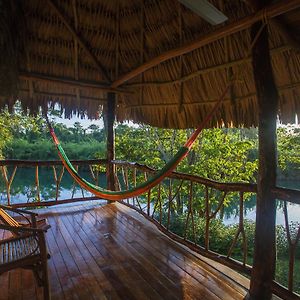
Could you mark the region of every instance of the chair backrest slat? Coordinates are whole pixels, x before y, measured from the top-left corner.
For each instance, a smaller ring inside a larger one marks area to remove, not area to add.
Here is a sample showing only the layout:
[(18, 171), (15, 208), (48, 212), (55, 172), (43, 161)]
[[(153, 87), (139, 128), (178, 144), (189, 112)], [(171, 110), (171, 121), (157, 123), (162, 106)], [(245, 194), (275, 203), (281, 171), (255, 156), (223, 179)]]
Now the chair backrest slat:
[(20, 227), (21, 225), (12, 217), (4, 210), (1, 207), (0, 210), (0, 218), (4, 224), (14, 227)]

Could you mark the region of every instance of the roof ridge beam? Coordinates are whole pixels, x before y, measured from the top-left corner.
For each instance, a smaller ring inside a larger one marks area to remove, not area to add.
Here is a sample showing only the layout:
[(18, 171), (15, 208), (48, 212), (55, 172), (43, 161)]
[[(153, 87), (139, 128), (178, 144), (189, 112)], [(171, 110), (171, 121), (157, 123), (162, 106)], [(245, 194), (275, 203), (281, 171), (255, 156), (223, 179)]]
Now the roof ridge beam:
[(300, 7), (300, 0), (282, 0), (271, 5), (259, 11), (237, 21), (221, 27), (218, 29), (206, 35), (199, 38), (192, 42), (185, 45), (165, 52), (144, 63), (121, 77), (112, 83), (111, 87), (115, 88), (123, 84), (129, 80), (154, 67), (161, 63), (173, 58), (186, 54), (204, 46), (208, 44), (235, 33), (248, 28), (253, 24), (265, 18), (273, 18), (292, 10)]
[(111, 88), (108, 84), (104, 82), (86, 81), (79, 80), (75, 80), (71, 78), (60, 77), (44, 75), (44, 74), (28, 72), (21, 72), (23, 71), (19, 72), (19, 78), (22, 80), (30, 80), (46, 82), (51, 83), (64, 85), (75, 88), (92, 89), (101, 90), (105, 92), (112, 92), (120, 94), (130, 94), (134, 93), (132, 91), (120, 88), (115, 88), (117, 89)]
[(73, 38), (77, 40), (78, 44), (80, 44), (80, 45), (90, 57), (98, 69), (104, 77), (106, 81), (111, 82), (111, 80), (106, 71), (104, 67), (98, 60), (96, 56), (92, 53), (88, 44), (80, 35), (75, 29), (69, 21), (63, 12), (56, 4), (53, 0), (46, 0), (49, 5), (61, 20), (73, 36)]

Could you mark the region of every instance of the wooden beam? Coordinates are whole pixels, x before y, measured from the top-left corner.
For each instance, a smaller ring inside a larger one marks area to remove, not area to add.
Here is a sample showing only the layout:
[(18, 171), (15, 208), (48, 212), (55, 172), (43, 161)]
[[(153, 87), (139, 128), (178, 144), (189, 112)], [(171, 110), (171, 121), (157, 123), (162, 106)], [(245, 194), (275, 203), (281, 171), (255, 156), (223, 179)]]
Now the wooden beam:
[(115, 190), (115, 166), (112, 162), (115, 158), (115, 151), (114, 130), (115, 114), (116, 98), (116, 94), (112, 93), (108, 93), (107, 112), (106, 110), (107, 116), (107, 168), (106, 172), (107, 182), (107, 188), (110, 190)]
[[(38, 166), (40, 167), (45, 166), (49, 167), (56, 166), (61, 166), (63, 161), (59, 160), (29, 160), (13, 159), (9, 159), (7, 160), (0, 160), (0, 166), (8, 166), (29, 167), (34, 167)], [(104, 159), (91, 159), (87, 160), (70, 160), (70, 162), (74, 165), (102, 165), (106, 164), (106, 160)]]
[[(144, 0), (139, 0), (141, 1), (140, 16), (140, 45), (139, 49), (140, 53), (140, 64), (142, 64), (144, 63), (145, 53), (144, 54), (145, 50), (145, 5)], [(142, 85), (139, 92), (140, 96), (140, 100), (143, 104), (144, 100), (144, 89)], [(144, 73), (141, 73), (140, 75), (140, 79), (143, 84), (144, 81)]]
[[(286, 41), (288, 45), (298, 51), (300, 50), (300, 44), (298, 40), (297, 41), (291, 32), (290, 33), (289, 27), (288, 29), (285, 23), (277, 17), (270, 20), (270, 24), (274, 27), (274, 29), (278, 31), (280, 34)], [(243, 0), (249, 7), (255, 11), (257, 11), (257, 5), (256, 1), (251, 1)]]
[[(77, 81), (79, 78), (79, 59), (78, 55), (79, 55), (78, 43), (77, 39), (73, 36), (74, 42), (74, 76)], [(77, 4), (77, 0), (73, 0), (72, 3), (73, 12), (74, 18), (74, 23), (75, 29), (77, 32), (78, 28), (78, 21)]]
[(119, 59), (120, 55), (120, 0), (117, 0), (116, 5), (116, 22), (115, 27), (116, 25), (115, 32), (115, 71), (115, 77), (113, 78), (118, 78), (119, 74), (119, 70), (120, 62), (119, 64), (120, 58)]
[[(151, 108), (172, 107), (178, 106), (178, 102), (161, 102), (159, 103), (148, 103), (129, 105), (125, 106), (125, 108), (135, 109), (144, 108)], [(202, 105), (213, 105), (219, 100), (217, 99), (208, 99), (205, 101), (193, 101), (184, 103), (186, 106), (193, 105), (197, 106)], [(278, 87), (278, 91), (281, 92), (294, 89), (296, 88), (300, 88), (300, 82), (294, 82), (294, 83), (283, 85)], [(250, 93), (243, 96), (237, 97), (236, 95), (236, 102), (244, 101), (245, 100), (249, 98), (257, 96), (256, 95), (256, 93)], [(223, 103), (229, 102), (232, 100), (231, 99), (227, 97), (228, 98), (224, 98)]]
[(273, 18), (294, 9), (300, 7), (300, 0), (282, 0), (242, 19), (222, 27), (190, 43), (183, 46), (163, 53), (154, 58), (119, 78), (119, 79), (113, 82), (111, 86), (115, 88), (149, 69), (154, 67), (168, 60), (193, 51), (215, 41), (240, 31), (249, 28), (253, 24), (261, 20), (266, 17), (269, 18)]
[(69, 31), (77, 41), (78, 43), (85, 51), (90, 57), (107, 82), (111, 82), (111, 80), (103, 65), (99, 62), (96, 56), (92, 53), (88, 44), (80, 35), (75, 29), (69, 21), (63, 12), (56, 4), (53, 0), (46, 0), (49, 5), (58, 16), (67, 28)]
[[(37, 95), (55, 98), (66, 97), (77, 98), (77, 94), (75, 93), (65, 93), (53, 92), (39, 91), (35, 91), (35, 95)], [(91, 96), (81, 96), (80, 100), (81, 99), (83, 100), (94, 101), (100, 104), (104, 104), (107, 102), (107, 98), (99, 98)], [(30, 94), (30, 89), (21, 89), (18, 91), (23, 92)]]
[[(249, 57), (247, 58), (239, 59), (213, 66), (201, 69), (198, 70), (180, 78), (172, 80), (164, 81), (159, 81), (139, 82), (126, 84), (124, 87), (136, 88), (137, 87), (146, 87), (157, 86), (155, 87), (163, 86), (181, 84), (179, 83), (184, 82), (192, 79), (198, 76), (211, 72), (240, 65), (244, 63), (250, 63), (252, 59), (253, 58)], [(280, 46), (282, 47), (274, 48), (270, 50), (271, 54), (274, 54), (291, 50), (291, 46)]]
[[(268, 300), (272, 298), (272, 286), (275, 275), (276, 247), (275, 235), (276, 217), (276, 197), (272, 191), (276, 185), (277, 153), (276, 138), (276, 125), (278, 109), (279, 97), (274, 78), (269, 50), (268, 39), (268, 29), (265, 25), (252, 49), (252, 63), (255, 83), (257, 94), (259, 125), (259, 164), (257, 186), (257, 196), (254, 258), (248, 299), (255, 300), (263, 299)], [(251, 32), (253, 40), (262, 26), (262, 22), (258, 22), (252, 26)], [(266, 5), (270, 3), (270, 0), (259, 0), (259, 8), (262, 9)]]
[[(77, 39), (73, 37), (74, 41), (74, 76), (75, 80), (79, 80), (79, 50), (78, 43)], [(72, 3), (73, 12), (74, 18), (74, 25), (76, 32), (78, 29), (78, 21), (77, 4), (77, 0), (73, 0)], [(80, 89), (78, 88), (76, 88), (76, 96), (78, 103), (80, 100)]]
[(60, 77), (50, 76), (38, 73), (34, 73), (24, 72), (21, 71), (19, 74), (19, 78), (23, 80), (32, 80), (41, 81), (49, 83), (53, 83), (57, 84), (64, 85), (75, 88), (82, 88), (100, 90), (106, 92), (111, 92), (125, 94), (130, 94), (134, 93), (130, 91), (125, 89), (114, 89), (110, 87), (107, 83), (90, 81), (75, 80), (70, 78)]

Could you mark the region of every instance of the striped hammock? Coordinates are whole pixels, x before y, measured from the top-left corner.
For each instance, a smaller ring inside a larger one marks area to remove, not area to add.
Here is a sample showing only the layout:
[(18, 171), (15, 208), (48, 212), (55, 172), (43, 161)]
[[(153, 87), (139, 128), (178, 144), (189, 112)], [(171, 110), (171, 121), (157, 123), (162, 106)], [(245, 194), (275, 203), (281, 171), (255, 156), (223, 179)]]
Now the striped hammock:
[(69, 173), (72, 177), (80, 186), (93, 194), (97, 197), (109, 200), (116, 201), (120, 201), (127, 198), (136, 197), (144, 193), (160, 183), (162, 181), (175, 170), (178, 164), (186, 157), (192, 146), (204, 127), (205, 127), (216, 111), (218, 109), (228, 90), (230, 85), (228, 85), (220, 98), (198, 128), (197, 128), (184, 145), (184, 146), (180, 148), (175, 156), (159, 171), (152, 177), (143, 183), (135, 187), (122, 191), (113, 191), (102, 188), (91, 183), (86, 180), (80, 176), (72, 164), (69, 160), (54, 131), (50, 123), (47, 118), (48, 124), (53, 141), (56, 146), (59, 156), (64, 166)]

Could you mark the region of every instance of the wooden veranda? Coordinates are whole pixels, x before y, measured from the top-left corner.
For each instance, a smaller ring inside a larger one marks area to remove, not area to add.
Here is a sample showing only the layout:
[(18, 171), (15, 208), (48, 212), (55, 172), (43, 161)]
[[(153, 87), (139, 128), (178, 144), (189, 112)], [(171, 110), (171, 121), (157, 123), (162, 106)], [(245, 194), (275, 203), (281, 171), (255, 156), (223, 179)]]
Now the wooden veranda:
[[(156, 265), (161, 263), (161, 257), (156, 256), (156, 251), (153, 246), (161, 243), (156, 241), (152, 246), (152, 235), (154, 229), (156, 238), (168, 241), (180, 249), (180, 257), (187, 257), (193, 251), (194, 262), (198, 265), (201, 261), (210, 262), (202, 268), (210, 270), (209, 264), (222, 273), (216, 272), (214, 282), (218, 286), (225, 276), (233, 277), (244, 290), (249, 288), (249, 280), (235, 272), (250, 276), (251, 272), (251, 260), (247, 246), (247, 242), (249, 233), (246, 229), (245, 210), (244, 198), (257, 193), (257, 185), (242, 183), (223, 183), (210, 180), (194, 175), (174, 172), (159, 186), (150, 190), (144, 196), (123, 200), (122, 202), (99, 207), (102, 204), (106, 204), (106, 200), (99, 200), (73, 185), (68, 194), (61, 195), (60, 191), (64, 188), (63, 182), (67, 174), (59, 161), (27, 161), (8, 160), (0, 162), (1, 171), (6, 183), (6, 193), (4, 194), (5, 204), (20, 208), (29, 207), (49, 219), (52, 226), (50, 233), (46, 234), (50, 251), (52, 256), (49, 262), (51, 273), (54, 265), (58, 263), (64, 275), (62, 279), (69, 287), (68, 270), (74, 267), (74, 261), (62, 258), (63, 249), (70, 253), (70, 246), (74, 253), (78, 254), (79, 260), (83, 265), (76, 265), (76, 272), (90, 272), (96, 276), (93, 270), (98, 270), (97, 257), (101, 257), (101, 263), (107, 267), (116, 268), (115, 261), (109, 258), (105, 263), (107, 257), (93, 256), (88, 268), (80, 253), (91, 245), (91, 241), (97, 245), (110, 238), (110, 230), (117, 230), (115, 234), (123, 236), (118, 249), (119, 258), (122, 259), (123, 250), (128, 246), (127, 234), (130, 246), (138, 244), (140, 239), (150, 244), (144, 245), (149, 255), (140, 262), (142, 266), (149, 267), (149, 258)], [(277, 199), (282, 203), (286, 220), (285, 229), (289, 237), (287, 241), (289, 249), (289, 263), (286, 288), (279, 282), (272, 280), (272, 292), (283, 299), (298, 299), (295, 289), (298, 285), (295, 278), (296, 272), (295, 264), (297, 259), (296, 254), (298, 244), (290, 234), (289, 227), (289, 213), (286, 206), (300, 204), (300, 191), (277, 187), (272, 191)], [(212, 245), (214, 221), (229, 193), (235, 198), (238, 218), (233, 235), (226, 248), (220, 251)], [(117, 175), (116, 187), (137, 185), (144, 178), (151, 177), (155, 170), (143, 165), (119, 161), (115, 161), (114, 165)], [(33, 188), (35, 202), (29, 199), (16, 202), (16, 196), (13, 188), (15, 177), (24, 170), (33, 172)], [(89, 172), (96, 185), (102, 176), (97, 165), (102, 167), (106, 164), (106, 160), (92, 160), (88, 161), (73, 161), (75, 167)], [(43, 186), (40, 175), (48, 169), (48, 181), (54, 180), (51, 190), (52, 197), (47, 200), (43, 198)], [(172, 212), (172, 207), (178, 195), (187, 199), (187, 211), (181, 215), (177, 215)], [(178, 298), (188, 296), (191, 292), (197, 300), (202, 294), (201, 287), (196, 288), (192, 285), (183, 285), (184, 294), (179, 292)], [(173, 256), (173, 250), (166, 247), (164, 262), (171, 267), (164, 265), (163, 269), (169, 277), (174, 262), (168, 260)], [(27, 294), (27, 289), (37, 291), (34, 287), (35, 281), (28, 281), (28, 289), (21, 284), (20, 270), (12, 273), (19, 279), (18, 292)], [(14, 277), (3, 276), (4, 290), (3, 298), (7, 299), (9, 291), (15, 291), (9, 286), (8, 278), (15, 282)], [(59, 275), (57, 280), (49, 282), (55, 295), (57, 286), (63, 288)], [(210, 197), (218, 196), (219, 205), (215, 207), (210, 207)], [(136, 267), (136, 263), (130, 259), (126, 264), (128, 269)], [(233, 253), (234, 248), (240, 255), (237, 261)], [(188, 259), (184, 258), (181, 267), (185, 270), (189, 265), (183, 266)], [(177, 230), (175, 223), (185, 226), (181, 230)], [(27, 277), (33, 278), (31, 273), (22, 271)], [(147, 272), (145, 276), (151, 279), (152, 273)], [(199, 203), (205, 208), (202, 212), (198, 207)], [(65, 220), (69, 220), (71, 224), (64, 225)], [(123, 226), (134, 231), (127, 232)], [(113, 247), (105, 250), (106, 255)], [(140, 278), (137, 271), (136, 276), (136, 281)], [(183, 278), (188, 275), (181, 271)], [(198, 296), (194, 295), (193, 291), (199, 292)], [(238, 241), (239, 235), (242, 239), (240, 244)], [(62, 242), (61, 251), (57, 250)], [(43, 206), (48, 208), (35, 210)], [(197, 281), (192, 280), (193, 284), (197, 285)], [(59, 229), (63, 226), (63, 234)], [(55, 239), (61, 234), (60, 240)], [(124, 255), (128, 257), (128, 250)], [(72, 247), (67, 243), (72, 242)], [(150, 233), (145, 229), (151, 229)], [(151, 271), (156, 269), (151, 267)]]
[[(73, 205), (67, 204), (38, 210), (40, 215), (47, 218), (51, 227), (46, 236), (49, 251), (52, 257), (49, 261), (49, 271), (52, 299), (128, 299), (132, 300), (153, 299), (244, 299), (249, 283), (247, 279), (230, 269), (208, 260), (180, 245), (170, 239), (159, 231), (155, 226), (131, 209), (121, 204), (103, 204), (94, 201), (78, 203)], [(18, 269), (0, 276), (1, 300), (13, 300), (42, 299), (42, 289), (37, 287), (32, 272)]]
[[(107, 135), (107, 157), (106, 164), (107, 186), (113, 190), (118, 189), (115, 173), (114, 122), (128, 120), (163, 128), (195, 128), (203, 121), (224, 90), (228, 92), (219, 110), (205, 126), (259, 126), (259, 167), (256, 185), (222, 184), (189, 176), (184, 178), (191, 186), (194, 181), (204, 185), (205, 223), (205, 246), (196, 248), (216, 260), (242, 271), (251, 276), (247, 298), (253, 300), (270, 300), (274, 291), (288, 299), (300, 299), (294, 291), (293, 282), (295, 252), (300, 234), (300, 227), (295, 243), (290, 237), (287, 224), (289, 255), (288, 288), (275, 283), (276, 261), (276, 199), (284, 200), (285, 216), (287, 216), (286, 206), (291, 194), (299, 196), (299, 191), (283, 191), (276, 186), (276, 128), (277, 118), (286, 123), (295, 121), (295, 114), (300, 114), (300, 65), (299, 52), (300, 0), (234, 0), (230, 1), (216, 0), (207, 1), (214, 11), (225, 16), (221, 23), (209, 23), (194, 10), (183, 4), (197, 1), (149, 0), (9, 0), (0, 0), (0, 106), (12, 110), (16, 100), (20, 101), (23, 108), (35, 113), (40, 112), (47, 113), (47, 109), (59, 104), (66, 117), (76, 114), (97, 118), (104, 111)], [(255, 247), (252, 267), (246, 264), (246, 254), (242, 263), (230, 260), (231, 250), (224, 258), (209, 250), (209, 228), (213, 213), (210, 208), (208, 188), (217, 189), (221, 195), (233, 190), (239, 195), (240, 224), (238, 234), (243, 234), (243, 193), (257, 192)], [(67, 271), (80, 273), (76, 263), (83, 263), (82, 268), (88, 268), (78, 247), (67, 246), (66, 241), (60, 233), (58, 223), (64, 232), (71, 219), (70, 215), (57, 217), (49, 215), (52, 225), (50, 249), (57, 246), (59, 251), (50, 262), (52, 271), (61, 267)], [(193, 274), (176, 270), (174, 284), (183, 296), (198, 297), (205, 290), (201, 284), (186, 285), (180, 280)], [(132, 290), (111, 271), (105, 271), (112, 275), (106, 283), (124, 290), (125, 295), (139, 297), (134, 291), (150, 296), (131, 281)], [(84, 228), (90, 228), (94, 235), (89, 235), (86, 242), (95, 237), (94, 243), (107, 243), (114, 241), (111, 235), (94, 228), (90, 223), (82, 223)], [(11, 280), (1, 280), (1, 285), (11, 284), (10, 292), (21, 291), (21, 285), (26, 293), (27, 279), (22, 283), (23, 273), (15, 272)], [(52, 272), (51, 276), (62, 289), (72, 285), (82, 292), (79, 284), (81, 276), (68, 281), (68, 273), (61, 277)], [(6, 188), (8, 205), (11, 185), (17, 166), (9, 175), (5, 160), (1, 165)], [(147, 217), (151, 217), (151, 204), (148, 196), (146, 212), (141, 207), (133, 206)], [(121, 213), (114, 210), (114, 217), (107, 225), (107, 229), (116, 224)], [(196, 210), (191, 203), (188, 210), (186, 224), (190, 222)], [(170, 285), (169, 269), (162, 270), (165, 279)], [(92, 281), (86, 289), (102, 289)], [(60, 179), (54, 167), (56, 185), (58, 190)], [(62, 250), (53, 236), (61, 237)], [(122, 236), (124, 228), (120, 225), (117, 237)], [(90, 267), (102, 272), (97, 264), (93, 263)], [(112, 213), (108, 205), (109, 212), (100, 207), (104, 215)], [(40, 162), (34, 168), (37, 179)], [(173, 201), (171, 187), (168, 205)], [(192, 247), (184, 235), (181, 239)], [(20, 292), (16, 297), (27, 298)], [(73, 236), (69, 236), (69, 242), (74, 243)], [(79, 256), (75, 260), (71, 250)], [(47, 205), (57, 203), (57, 198)], [(120, 266), (112, 264), (107, 269)], [(214, 291), (207, 292), (222, 297)], [(64, 249), (69, 255), (64, 258)], [(37, 191), (39, 183), (36, 179)], [(167, 250), (173, 252), (172, 247)]]

